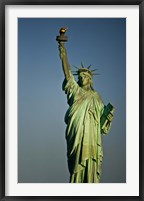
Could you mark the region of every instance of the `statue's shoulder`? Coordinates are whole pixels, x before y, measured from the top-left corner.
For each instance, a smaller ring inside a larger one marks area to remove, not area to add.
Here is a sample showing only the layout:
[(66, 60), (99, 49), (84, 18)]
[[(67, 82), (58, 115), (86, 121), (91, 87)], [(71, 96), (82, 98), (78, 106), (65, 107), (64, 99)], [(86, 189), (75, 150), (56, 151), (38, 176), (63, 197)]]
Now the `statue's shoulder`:
[(70, 89), (72, 90), (75, 89), (79, 88), (79, 86), (76, 81), (73, 75), (71, 74), (69, 78), (67, 78), (69, 79), (65, 78), (62, 85), (63, 90)]
[(101, 102), (103, 102), (102, 99), (102, 98), (99, 92), (95, 90), (93, 90), (94, 97)]

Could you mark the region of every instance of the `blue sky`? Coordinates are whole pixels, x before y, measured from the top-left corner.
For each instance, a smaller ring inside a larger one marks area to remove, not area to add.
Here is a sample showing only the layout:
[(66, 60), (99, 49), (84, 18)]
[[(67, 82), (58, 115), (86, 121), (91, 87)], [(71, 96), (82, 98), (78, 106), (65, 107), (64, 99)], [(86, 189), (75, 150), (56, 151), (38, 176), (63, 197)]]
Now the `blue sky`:
[(66, 96), (62, 90), (62, 84), (64, 77), (61, 64), (56, 37), (59, 33), (59, 29), (64, 26), (69, 28), (66, 34), (68, 37), (68, 41), (65, 45), (68, 53), (69, 62), (73, 70), (75, 70), (72, 65), (80, 66), (82, 61), (85, 66), (92, 65), (92, 68), (97, 68), (99, 74), (93, 78), (94, 87), (101, 95), (104, 103), (107, 104), (110, 102), (115, 106), (115, 115), (110, 133), (106, 136), (102, 136), (104, 154), (102, 170), (102, 177), (101, 182), (106, 183), (122, 183), (126, 182), (126, 22), (125, 18), (19, 18), (18, 23), (18, 168), (19, 172), (18, 177), (19, 182), (34, 183), (67, 183), (69, 180), (69, 174), (67, 165), (66, 150), (64, 115), (68, 107), (67, 103)]

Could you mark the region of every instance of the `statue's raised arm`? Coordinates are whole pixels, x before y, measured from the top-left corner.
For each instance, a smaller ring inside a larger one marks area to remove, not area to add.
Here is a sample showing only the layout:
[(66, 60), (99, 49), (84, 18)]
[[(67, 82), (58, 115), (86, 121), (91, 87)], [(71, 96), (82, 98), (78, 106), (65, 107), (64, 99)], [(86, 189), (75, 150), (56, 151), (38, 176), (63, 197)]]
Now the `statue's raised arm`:
[(68, 40), (67, 36), (64, 35), (67, 30), (67, 28), (61, 28), (59, 32), (60, 34), (61, 35), (57, 36), (56, 40), (58, 41), (59, 45), (59, 49), (60, 57), (62, 61), (62, 65), (64, 73), (65, 76), (67, 80), (69, 79), (70, 75), (70, 70), (71, 72), (70, 66), (68, 60), (67, 53), (64, 43)]

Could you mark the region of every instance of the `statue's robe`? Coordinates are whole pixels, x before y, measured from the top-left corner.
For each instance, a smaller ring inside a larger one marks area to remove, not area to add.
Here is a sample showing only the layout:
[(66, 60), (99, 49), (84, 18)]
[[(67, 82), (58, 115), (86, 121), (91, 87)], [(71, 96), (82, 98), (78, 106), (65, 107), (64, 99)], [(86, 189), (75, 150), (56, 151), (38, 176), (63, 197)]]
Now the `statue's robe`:
[(101, 139), (101, 134), (107, 134), (110, 128), (111, 124), (112, 123), (108, 123), (102, 130), (100, 127), (100, 118), (102, 114), (104, 109), (104, 105), (100, 96), (96, 91), (92, 90), (87, 91), (81, 88), (75, 80), (72, 74), (68, 80), (64, 79), (63, 85), (63, 89), (67, 95), (67, 99), (69, 106), (65, 116), (65, 121), (67, 125), (66, 132), (67, 150), (68, 164), (70, 175), (70, 183), (97, 183), (100, 181), (101, 171), (101, 166), (102, 162), (103, 154)]

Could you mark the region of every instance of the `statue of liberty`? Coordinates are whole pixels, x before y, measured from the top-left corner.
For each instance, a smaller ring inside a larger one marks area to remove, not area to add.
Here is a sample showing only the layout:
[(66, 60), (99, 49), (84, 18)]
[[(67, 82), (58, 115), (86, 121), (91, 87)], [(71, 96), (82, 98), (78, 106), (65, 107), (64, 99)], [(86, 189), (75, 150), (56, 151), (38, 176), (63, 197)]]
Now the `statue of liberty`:
[[(91, 65), (86, 68), (82, 63), (80, 68), (76, 67), (77, 69), (73, 76), (68, 60), (67, 53), (64, 43), (67, 41), (67, 36), (64, 35), (67, 29), (62, 27), (60, 30), (60, 36), (57, 36), (57, 40), (59, 44), (59, 48), (60, 56), (62, 63), (63, 70), (65, 77), (63, 84), (63, 89), (67, 95), (67, 100), (69, 107), (65, 115), (65, 123), (67, 124), (66, 131), (67, 152), (68, 166), (70, 174), (70, 183), (99, 183), (101, 176), (101, 168), (103, 156), (103, 150), (101, 140), (101, 134), (107, 134), (110, 129), (113, 117), (114, 107), (110, 103), (106, 106), (104, 105), (101, 97), (98, 92), (93, 89), (93, 84), (92, 79), (95, 70), (91, 70)], [(75, 81), (74, 75), (77, 75), (78, 77), (78, 82)]]

